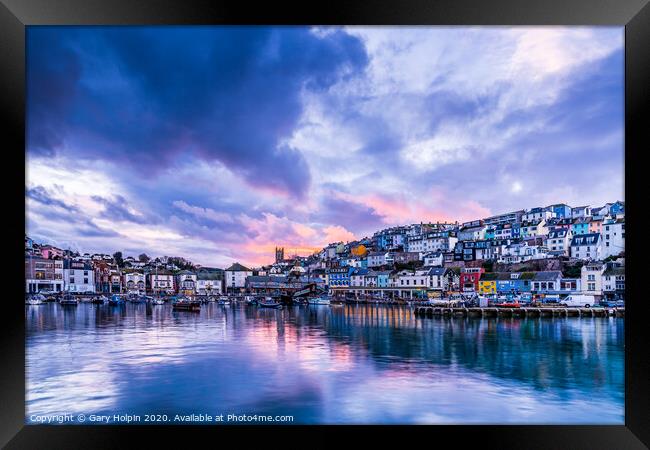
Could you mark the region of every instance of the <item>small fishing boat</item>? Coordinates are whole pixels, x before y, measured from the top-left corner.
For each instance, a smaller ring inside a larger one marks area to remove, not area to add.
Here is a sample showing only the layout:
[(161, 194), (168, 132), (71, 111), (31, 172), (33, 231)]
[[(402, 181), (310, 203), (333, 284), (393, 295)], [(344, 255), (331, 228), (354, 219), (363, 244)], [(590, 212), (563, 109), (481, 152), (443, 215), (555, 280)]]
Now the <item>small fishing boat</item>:
[(105, 296), (102, 295), (98, 296), (93, 296), (90, 302), (94, 304), (103, 304), (108, 300)]
[(330, 305), (330, 299), (325, 297), (317, 297), (313, 298), (310, 298), (307, 300), (308, 304), (313, 305)]
[(113, 294), (109, 300), (108, 303), (113, 306), (122, 305), (126, 302), (125, 301), (123, 297), (117, 294)]
[(155, 298), (155, 297), (151, 299), (151, 303), (154, 305), (163, 305), (165, 304), (165, 300), (163, 298), (159, 297)]
[(186, 311), (192, 311), (196, 312), (200, 311), (201, 307), (201, 302), (196, 300), (191, 299), (187, 297), (180, 297), (172, 304), (173, 310)]
[(65, 294), (59, 302), (60, 305), (65, 306), (77, 306), (78, 304), (78, 299), (73, 296), (74, 295), (67, 293), (69, 294)]
[(218, 304), (223, 305), (230, 305), (231, 302), (229, 298), (227, 297), (220, 297), (218, 301)]
[(265, 298), (259, 301), (258, 302), (258, 306), (268, 308), (280, 308), (283, 306), (282, 305), (279, 301), (275, 300), (271, 297), (265, 297)]
[(34, 294), (29, 296), (26, 300), (26, 304), (31, 305), (38, 305), (45, 304), (46, 302), (46, 298), (44, 295), (40, 294)]

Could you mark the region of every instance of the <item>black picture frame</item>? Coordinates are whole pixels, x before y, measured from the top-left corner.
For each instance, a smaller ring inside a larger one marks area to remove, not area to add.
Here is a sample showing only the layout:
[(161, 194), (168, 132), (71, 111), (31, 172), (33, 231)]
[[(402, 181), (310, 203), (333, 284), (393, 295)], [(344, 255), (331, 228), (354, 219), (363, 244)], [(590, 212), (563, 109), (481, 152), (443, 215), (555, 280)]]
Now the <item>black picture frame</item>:
[[(388, 433), (400, 433), (415, 445), (435, 445), (442, 437), (454, 443), (472, 442), (484, 448), (557, 448), (578, 449), (645, 448), (650, 446), (650, 357), (648, 335), (649, 301), (644, 301), (641, 271), (643, 266), (642, 197), (647, 190), (641, 183), (644, 178), (642, 158), (649, 148), (650, 66), (650, 8), (647, 0), (532, 0), (496, 0), (485, 2), (464, 0), (352, 1), (330, 1), (317, 4), (304, 3), (284, 6), (269, 2), (257, 4), (228, 1), (191, 1), (151, 0), (144, 1), (52, 0), (0, 0), (0, 60), (1, 112), (6, 129), (3, 148), (6, 161), (12, 159), (5, 173), (5, 228), (11, 231), (5, 242), (8, 248), (6, 282), (10, 287), (2, 303), (2, 407), (0, 411), (0, 443), (7, 448), (59, 448), (130, 447), (145, 433), (147, 438), (168, 443), (180, 437), (188, 445), (196, 439), (226, 439), (225, 434), (235, 434), (241, 439), (258, 438), (261, 444), (272, 441), (293, 445), (336, 444), (340, 442), (333, 431), (364, 431), (367, 438), (383, 438)], [(30, 25), (255, 24), (273, 24), (448, 25), (625, 25), (625, 193), (628, 242), (626, 253), (628, 276), (626, 282), (627, 311), (625, 321), (625, 426), (461, 426), (340, 427), (336, 426), (291, 427), (127, 426), (70, 426), (24, 425), (25, 391), (24, 367), (25, 345), (24, 308), (22, 302), (14, 301), (23, 291), (22, 240), (25, 227), (24, 208), (25, 92), (25, 27)]]

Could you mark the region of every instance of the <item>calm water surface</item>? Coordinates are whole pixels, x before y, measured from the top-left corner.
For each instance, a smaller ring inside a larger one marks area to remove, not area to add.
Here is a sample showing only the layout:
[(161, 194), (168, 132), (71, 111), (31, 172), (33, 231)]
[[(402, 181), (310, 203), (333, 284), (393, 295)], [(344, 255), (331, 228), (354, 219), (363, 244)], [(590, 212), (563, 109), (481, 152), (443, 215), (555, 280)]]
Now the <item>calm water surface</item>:
[(76, 308), (50, 304), (26, 307), (27, 333), (26, 356), (27, 416), (49, 414), (168, 414), (227, 414), (293, 415), (293, 422), (314, 424), (397, 423), (445, 424), (538, 423), (622, 424), (624, 420), (624, 320), (611, 318), (500, 319), (416, 318), (410, 308), (372, 305), (299, 306), (278, 310), (239, 305), (204, 304), (200, 313), (171, 311), (171, 305), (128, 304), (124, 306), (81, 304)]

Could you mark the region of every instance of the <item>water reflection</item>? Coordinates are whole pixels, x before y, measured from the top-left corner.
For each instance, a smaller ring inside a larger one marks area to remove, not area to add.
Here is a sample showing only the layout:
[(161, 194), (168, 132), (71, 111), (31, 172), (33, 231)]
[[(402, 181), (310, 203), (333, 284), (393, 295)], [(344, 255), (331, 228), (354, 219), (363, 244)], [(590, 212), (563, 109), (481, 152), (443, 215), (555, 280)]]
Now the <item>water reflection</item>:
[(27, 331), (27, 414), (79, 413), (92, 414), (186, 413), (294, 415), (297, 423), (623, 423), (624, 361), (624, 320), (609, 318), (521, 319), (444, 319), (416, 318), (409, 308), (371, 305), (301, 306), (280, 310), (233, 305), (205, 304), (200, 313), (174, 311), (167, 305), (128, 304), (121, 306), (83, 304), (73, 308), (51, 304), (26, 307)]

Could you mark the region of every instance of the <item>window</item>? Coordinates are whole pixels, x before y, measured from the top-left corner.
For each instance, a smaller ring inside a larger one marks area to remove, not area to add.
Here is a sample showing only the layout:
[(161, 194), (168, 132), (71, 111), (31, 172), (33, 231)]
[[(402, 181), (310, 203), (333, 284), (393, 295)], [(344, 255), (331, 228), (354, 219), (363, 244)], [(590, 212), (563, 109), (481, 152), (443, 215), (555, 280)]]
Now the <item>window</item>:
[(84, 278), (84, 284), (88, 284), (88, 278)]

